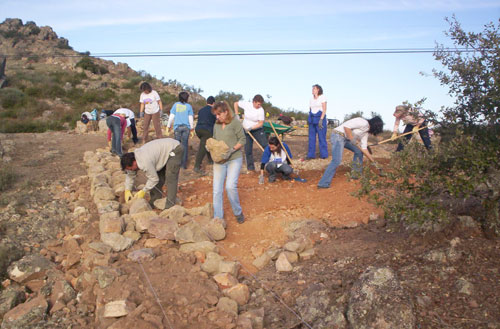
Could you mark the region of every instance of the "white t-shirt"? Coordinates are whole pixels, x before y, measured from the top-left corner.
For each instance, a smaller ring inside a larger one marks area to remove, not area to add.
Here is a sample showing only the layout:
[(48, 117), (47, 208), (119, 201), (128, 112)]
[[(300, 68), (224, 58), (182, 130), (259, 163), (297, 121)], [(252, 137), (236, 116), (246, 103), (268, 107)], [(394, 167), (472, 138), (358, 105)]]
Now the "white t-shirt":
[(264, 109), (261, 107), (257, 108), (257, 109), (253, 107), (253, 102), (242, 101), (238, 101), (238, 106), (244, 110), (244, 119), (242, 123), (243, 128), (249, 130), (254, 126), (260, 121), (264, 121), (265, 119)]
[(135, 115), (134, 112), (129, 109), (125, 108), (119, 108), (113, 113), (116, 114), (124, 114), (126, 118), (127, 123), (127, 127), (128, 127), (132, 124), (131, 123), (130, 119), (135, 119)]
[(367, 149), (368, 134), (370, 128), (369, 124), (367, 120), (360, 117), (354, 118), (347, 121), (335, 128), (335, 130), (345, 134), (345, 127), (351, 129), (354, 141), (360, 141), (360, 145), (362, 149)]
[(159, 94), (154, 90), (153, 90), (148, 94), (142, 92), (140, 96), (140, 103), (145, 105), (145, 113), (150, 114), (154, 114), (158, 112), (160, 108), (158, 102), (161, 101)]
[(327, 100), (324, 94), (320, 95), (315, 99), (313, 96), (311, 99), (309, 105), (310, 109), (313, 114), (315, 114), (319, 111), (323, 111), (322, 104), (327, 102)]
[(276, 163), (278, 169), (279, 168), (280, 168), (284, 162), (285, 164), (287, 160), (286, 154), (284, 149), (282, 149), (280, 153), (271, 152), (271, 156), (270, 157), (269, 162), (273, 162)]

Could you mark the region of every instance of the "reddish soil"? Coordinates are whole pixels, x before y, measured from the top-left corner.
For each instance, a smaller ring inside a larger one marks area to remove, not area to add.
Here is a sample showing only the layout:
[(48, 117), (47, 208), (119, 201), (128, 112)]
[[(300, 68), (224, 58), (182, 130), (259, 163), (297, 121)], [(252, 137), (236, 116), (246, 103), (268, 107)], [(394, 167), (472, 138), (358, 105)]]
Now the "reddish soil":
[[(301, 170), (300, 177), (307, 179), (306, 183), (283, 181), (258, 185), (258, 173), (241, 174), (239, 182), (239, 194), (246, 221), (237, 225), (226, 197), (223, 205), (228, 225), (226, 239), (218, 243), (223, 250), (242, 262), (250, 271), (256, 272), (250, 264), (253, 260), (251, 249), (256, 246), (267, 247), (274, 243), (281, 245), (287, 240), (286, 223), (304, 219), (316, 221), (325, 227), (329, 237), (317, 240), (317, 254), (312, 259), (300, 262), (291, 273), (278, 273), (271, 264), (257, 273), (258, 282), (251, 277), (241, 279), (255, 292), (264, 286), (271, 289), (291, 307), (295, 308), (295, 300), (309, 285), (318, 284), (330, 288), (333, 300), (343, 300), (358, 277), (369, 266), (389, 266), (397, 272), (402, 284), (414, 302), (418, 328), (500, 328), (500, 274), (500, 242), (498, 238), (486, 239), (481, 232), (452, 226), (442, 231), (423, 234), (410, 231), (396, 224), (381, 224), (377, 221), (368, 221), (371, 214), (383, 215), (382, 211), (366, 201), (351, 196), (358, 186), (357, 181), (348, 181), (344, 174), (349, 168), (341, 165), (330, 189), (318, 190), (316, 186), (322, 170)], [(65, 181), (85, 174), (82, 157), (85, 151), (107, 146), (103, 135), (78, 135), (70, 133), (46, 133), (42, 134), (20, 134), (4, 136), (15, 142), (11, 165), (21, 177), (2, 197), (15, 198), (23, 194), (25, 189), (56, 180)], [(186, 279), (201, 280), (196, 273), (186, 275), (195, 258), (182, 259), (168, 249), (176, 246), (170, 243), (160, 247), (158, 255), (164, 267), (146, 269), (164, 304), (180, 313), (173, 317), (176, 327), (195, 328), (182, 321), (187, 315), (183, 312), (203, 298), (213, 298), (218, 294), (208, 286), (200, 287)], [(211, 176), (201, 177), (191, 170), (197, 143), (196, 137), (190, 151), (190, 168), (181, 172), (179, 194), (186, 208), (200, 206), (212, 201)], [(293, 314), (271, 296), (266, 302), (253, 301), (248, 307), (265, 307), (265, 322), (268, 328), (304, 328)], [(161, 322), (162, 315), (153, 300), (146, 283), (136, 284), (143, 276), (140, 268), (129, 267), (124, 261), (123, 270), (129, 273), (130, 284), (116, 281), (116, 294), (127, 291), (137, 297), (147, 294), (152, 300), (146, 307)], [(434, 262), (424, 257), (427, 252), (449, 248), (451, 239), (460, 238), (457, 249), (461, 256), (457, 261)], [(305, 157), (306, 137), (294, 137), (287, 141), (297, 159)], [(88, 232), (80, 232), (98, 240), (97, 216), (94, 212), (92, 221), (87, 224)], [(471, 295), (460, 293), (456, 282), (463, 278), (473, 285)], [(375, 149), (374, 156), (383, 163), (387, 161), (385, 154), (395, 146), (387, 145), (384, 153)], [(144, 242), (142, 238), (133, 249), (140, 248)], [(355, 222), (361, 225), (352, 229), (344, 229), (345, 226), (356, 226)], [(118, 265), (124, 260), (124, 254), (120, 254)], [(257, 160), (261, 151), (255, 150)], [(80, 190), (87, 190), (87, 186), (80, 186)]]

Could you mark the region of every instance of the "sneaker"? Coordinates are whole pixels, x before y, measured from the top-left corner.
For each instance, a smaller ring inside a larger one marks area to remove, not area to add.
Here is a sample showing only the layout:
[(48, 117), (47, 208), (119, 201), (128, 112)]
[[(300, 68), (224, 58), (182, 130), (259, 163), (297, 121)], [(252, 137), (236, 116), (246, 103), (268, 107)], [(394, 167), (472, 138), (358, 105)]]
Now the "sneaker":
[(287, 176), (283, 176), (283, 180), (288, 181), (292, 180), (292, 179), (288, 174)]
[(242, 214), (236, 216), (237, 222), (240, 224), (244, 223), (245, 219), (243, 213), (240, 213)]
[(317, 188), (320, 189), (327, 189), (330, 187), (326, 186), (319, 186), (318, 184)]
[(268, 179), (269, 183), (274, 183), (276, 181), (276, 177), (272, 176), (268, 176), (270, 177)]

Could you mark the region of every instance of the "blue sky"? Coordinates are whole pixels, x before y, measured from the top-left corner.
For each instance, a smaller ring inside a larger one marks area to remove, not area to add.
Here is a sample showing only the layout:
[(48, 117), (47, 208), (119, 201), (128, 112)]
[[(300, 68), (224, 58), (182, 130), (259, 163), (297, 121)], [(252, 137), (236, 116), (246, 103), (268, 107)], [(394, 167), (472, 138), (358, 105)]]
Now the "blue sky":
[[(359, 0), (349, 1), (234, 1), (222, 0), (188, 1), (152, 0), (147, 2), (106, 0), (68, 1), (0, 0), (0, 18), (20, 18), (24, 21), (35, 21), (39, 26), (50, 25), (59, 36), (67, 38), (74, 50), (95, 53), (226, 50), (283, 50), (397, 48), (433, 48), (436, 42), (451, 45), (443, 32), (449, 27), (444, 19), (454, 14), (467, 31), (481, 31), (487, 22), (498, 22), (500, 15), (500, 0), (368, 1)], [(431, 74), (433, 68), (442, 69), (440, 63), (434, 60), (432, 54), (375, 54), (371, 55), (302, 55), (298, 56), (170, 57), (109, 58), (116, 62), (127, 62), (133, 69), (146, 71), (159, 78), (174, 79), (204, 90), (203, 96), (215, 95), (221, 90), (242, 94), (246, 100), (258, 93), (271, 96), (270, 101), (280, 108), (307, 111), (312, 85), (317, 83), (322, 86), (328, 101), (327, 117), (342, 120), (346, 114), (361, 110), (368, 117), (372, 111), (382, 114), (388, 130), (393, 124), (392, 112), (395, 106), (405, 100), (413, 102), (427, 96), (425, 107), (436, 111), (454, 101), (447, 96), (447, 91)]]

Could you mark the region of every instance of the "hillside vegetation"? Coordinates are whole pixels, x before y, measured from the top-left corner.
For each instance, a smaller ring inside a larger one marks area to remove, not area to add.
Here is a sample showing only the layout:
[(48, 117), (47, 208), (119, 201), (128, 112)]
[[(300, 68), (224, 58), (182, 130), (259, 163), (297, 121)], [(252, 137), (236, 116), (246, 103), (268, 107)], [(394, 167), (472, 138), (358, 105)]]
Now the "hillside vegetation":
[[(81, 53), (72, 49), (67, 39), (60, 37), (49, 26), (39, 27), (33, 22), (24, 23), (19, 19), (6, 19), (0, 26), (0, 60), (5, 66), (5, 73), (0, 72), (0, 132), (8, 133), (19, 132), (43, 132), (47, 130), (60, 130), (72, 127), (82, 112), (96, 109), (115, 109), (122, 106), (130, 108), (135, 111), (139, 112), (139, 84), (146, 80), (157, 90), (167, 111), (177, 101), (179, 92), (187, 90), (190, 94), (189, 100), (195, 111), (205, 105), (205, 99), (199, 94), (203, 90), (180, 82), (175, 79), (159, 79), (144, 71), (135, 71), (125, 64), (93, 57), (87, 52)], [(283, 113), (294, 116), (298, 119), (304, 119), (307, 114), (296, 111), (282, 111), (267, 101), (263, 107), (272, 115)], [(216, 97), (217, 101), (226, 101), (230, 103), (242, 99), (242, 95), (232, 92), (220, 91)]]

